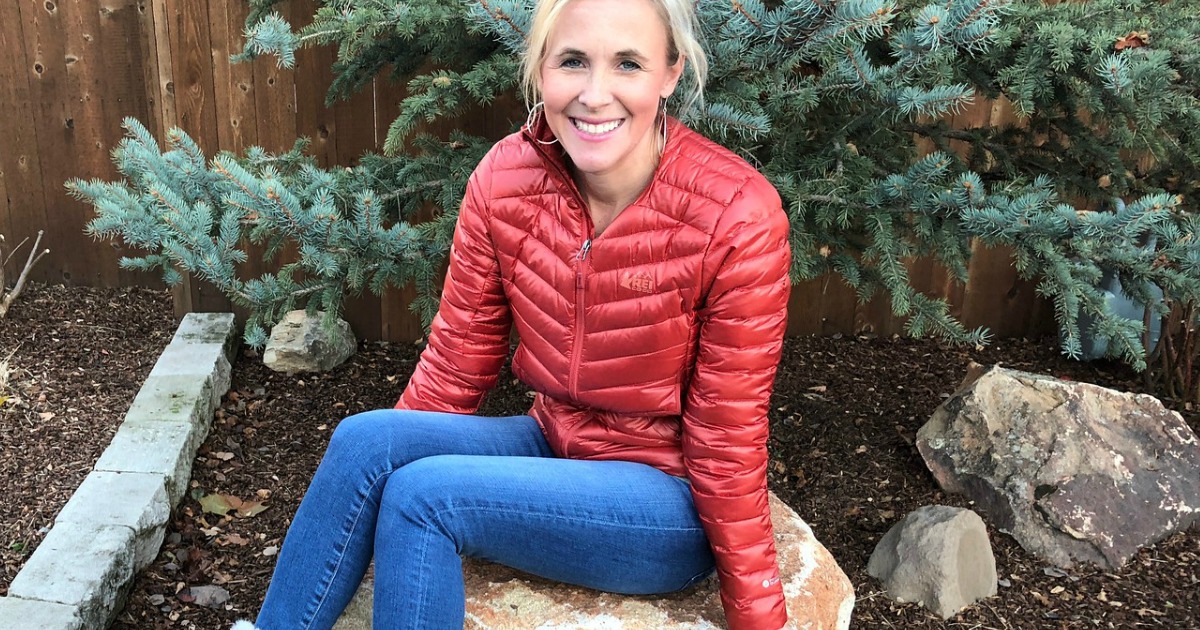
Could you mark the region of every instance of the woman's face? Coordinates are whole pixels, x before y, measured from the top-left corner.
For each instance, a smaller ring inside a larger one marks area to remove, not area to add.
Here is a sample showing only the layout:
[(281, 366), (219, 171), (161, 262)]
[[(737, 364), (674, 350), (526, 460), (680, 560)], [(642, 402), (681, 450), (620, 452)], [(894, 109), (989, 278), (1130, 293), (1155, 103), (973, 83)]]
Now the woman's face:
[[(546, 55), (540, 69), (540, 84), (547, 122), (570, 157), (578, 174), (587, 177), (622, 175), (644, 179), (655, 167), (658, 155), (656, 119), (661, 98), (671, 95), (683, 71), (683, 59), (668, 65), (668, 29), (650, 0), (572, 0), (564, 7), (547, 41)], [(631, 180), (631, 185), (645, 184)]]

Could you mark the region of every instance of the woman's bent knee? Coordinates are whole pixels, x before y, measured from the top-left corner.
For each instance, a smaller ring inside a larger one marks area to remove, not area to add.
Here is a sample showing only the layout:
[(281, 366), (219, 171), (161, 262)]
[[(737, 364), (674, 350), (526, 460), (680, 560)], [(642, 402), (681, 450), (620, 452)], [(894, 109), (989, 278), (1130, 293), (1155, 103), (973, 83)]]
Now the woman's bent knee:
[(349, 416), (339, 422), (332, 435), (324, 458), (373, 460), (386, 455), (391, 449), (386, 440), (381, 439), (384, 424), (397, 422), (397, 415), (405, 412), (388, 409), (365, 412)]

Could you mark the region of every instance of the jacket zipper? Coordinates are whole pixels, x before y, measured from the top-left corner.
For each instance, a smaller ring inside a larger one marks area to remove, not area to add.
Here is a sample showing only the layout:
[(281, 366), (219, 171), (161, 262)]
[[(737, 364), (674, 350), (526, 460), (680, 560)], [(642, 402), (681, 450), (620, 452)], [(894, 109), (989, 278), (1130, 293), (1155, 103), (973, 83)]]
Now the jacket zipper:
[(582, 352), (582, 345), (584, 333), (584, 315), (585, 275), (586, 259), (592, 243), (591, 238), (586, 238), (576, 256), (576, 274), (575, 279), (576, 301), (576, 314), (575, 331), (572, 348), (568, 388), (569, 393), (574, 400), (578, 398), (578, 378)]
[[(594, 227), (588, 214), (584, 200), (567, 172), (558, 161), (554, 159), (546, 147), (537, 142), (532, 142), (534, 149), (542, 155), (546, 162), (556, 173), (562, 182), (566, 182), (572, 198), (578, 207), (584, 228), (584, 240), (576, 257), (576, 309), (575, 334), (572, 346), (568, 379), (568, 394), (573, 399), (578, 399), (578, 379), (582, 353), (582, 345), (584, 333), (584, 312), (585, 262), (591, 246)], [(528, 137), (533, 138), (529, 132), (524, 131)]]

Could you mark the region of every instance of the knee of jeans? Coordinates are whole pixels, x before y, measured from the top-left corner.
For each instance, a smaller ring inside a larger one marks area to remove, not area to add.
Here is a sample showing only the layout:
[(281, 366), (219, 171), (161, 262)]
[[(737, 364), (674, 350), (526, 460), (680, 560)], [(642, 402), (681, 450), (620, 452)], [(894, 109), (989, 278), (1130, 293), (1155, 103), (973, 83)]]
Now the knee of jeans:
[(460, 469), (454, 462), (459, 456), (449, 455), (439, 455), (416, 460), (396, 470), (388, 480), (382, 500), (383, 514), (409, 522), (445, 529), (444, 519), (451, 515), (455, 497), (462, 488), (457, 480)]
[(335, 456), (343, 454), (355, 457), (369, 456), (363, 451), (379, 443), (378, 436), (380, 423), (394, 421), (390, 416), (397, 413), (393, 410), (374, 410), (349, 416), (339, 422), (331, 436), (327, 451), (326, 456)]

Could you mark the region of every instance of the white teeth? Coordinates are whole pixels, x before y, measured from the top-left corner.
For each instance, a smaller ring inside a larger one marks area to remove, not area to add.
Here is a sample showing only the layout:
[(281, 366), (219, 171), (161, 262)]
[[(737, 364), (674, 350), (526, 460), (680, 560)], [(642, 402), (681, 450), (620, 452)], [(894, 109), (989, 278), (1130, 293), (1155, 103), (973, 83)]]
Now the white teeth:
[(621, 124), (621, 120), (617, 120), (597, 125), (584, 122), (577, 119), (572, 119), (575, 126), (582, 131), (589, 134), (597, 135), (606, 133), (615, 129)]

